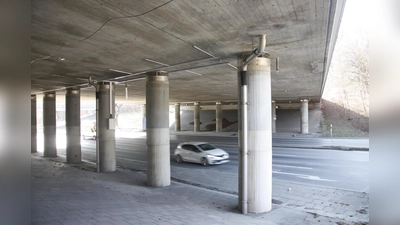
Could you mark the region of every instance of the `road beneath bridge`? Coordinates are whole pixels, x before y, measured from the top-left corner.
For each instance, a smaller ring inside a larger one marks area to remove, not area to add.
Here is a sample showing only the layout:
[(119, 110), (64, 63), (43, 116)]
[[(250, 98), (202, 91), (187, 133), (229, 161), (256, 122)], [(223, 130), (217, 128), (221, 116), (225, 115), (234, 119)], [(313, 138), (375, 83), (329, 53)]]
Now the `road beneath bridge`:
[[(312, 138), (273, 138), (273, 180), (317, 186), (329, 187), (362, 192), (369, 192), (369, 151), (350, 151), (322, 149), (326, 146), (354, 146), (361, 148), (368, 144), (368, 139), (334, 139)], [(172, 178), (179, 181), (232, 193), (237, 193), (238, 156), (237, 137), (196, 136), (190, 135), (171, 135), (170, 149), (171, 155), (171, 174)], [(177, 163), (172, 155), (175, 148), (181, 141), (207, 141), (227, 151), (230, 155), (230, 162), (220, 165), (204, 167), (199, 164), (187, 163)], [(126, 168), (144, 172), (146, 168), (146, 140), (144, 136), (137, 138), (116, 138), (116, 149), (117, 165)], [(82, 140), (82, 155), (84, 160), (95, 162), (95, 139)], [(61, 128), (58, 133), (58, 154), (65, 155), (64, 135)], [(38, 135), (39, 143), (42, 135)]]

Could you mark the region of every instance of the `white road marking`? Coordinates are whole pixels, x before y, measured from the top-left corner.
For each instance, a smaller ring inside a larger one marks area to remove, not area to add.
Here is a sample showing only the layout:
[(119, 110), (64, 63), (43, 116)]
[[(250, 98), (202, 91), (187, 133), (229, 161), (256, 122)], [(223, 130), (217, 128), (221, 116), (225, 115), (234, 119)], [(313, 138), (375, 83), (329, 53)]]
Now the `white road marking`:
[(293, 155), (281, 154), (273, 154), (273, 156), (278, 156), (291, 157), (299, 157), (297, 155)]
[(325, 179), (319, 178), (321, 177), (316, 176), (301, 174), (289, 173), (277, 171), (273, 171), (273, 173), (288, 175), (297, 176), (299, 178), (307, 179), (312, 180), (324, 181), (337, 182), (336, 180)]
[(305, 167), (295, 166), (283, 165), (273, 164), (273, 166), (284, 167), (291, 168), (306, 169), (314, 169), (310, 167)]

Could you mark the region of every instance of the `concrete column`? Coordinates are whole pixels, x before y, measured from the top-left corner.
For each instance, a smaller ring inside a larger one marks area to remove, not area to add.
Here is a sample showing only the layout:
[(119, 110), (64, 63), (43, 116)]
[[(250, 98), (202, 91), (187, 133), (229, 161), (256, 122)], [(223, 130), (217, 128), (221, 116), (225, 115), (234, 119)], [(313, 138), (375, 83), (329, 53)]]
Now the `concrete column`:
[(180, 118), (180, 104), (178, 103), (176, 104), (175, 105), (175, 131), (180, 131), (181, 127)]
[[(247, 105), (248, 109), (248, 153), (247, 176), (248, 184), (239, 184), (239, 201), (240, 203), (243, 189), (240, 185), (247, 185), (248, 212), (253, 213), (262, 213), (270, 211), (272, 207), (272, 143), (271, 110), (271, 82), (270, 61), (267, 54), (255, 58), (247, 67), (248, 99)], [(238, 61), (238, 65), (242, 65), (242, 60), (248, 56), (245, 54), (243, 58), (239, 57)], [(241, 158), (239, 167), (243, 167)], [(241, 176), (238, 182), (244, 182)], [(240, 125), (240, 129), (244, 126)], [(239, 168), (240, 171), (244, 168)], [(242, 145), (239, 149), (243, 148)]]
[(142, 116), (142, 130), (145, 131), (146, 129), (146, 104), (144, 104), (141, 106)]
[(276, 133), (276, 103), (273, 99), (271, 106), (271, 119), (272, 129), (272, 133)]
[(222, 132), (222, 106), (221, 102), (216, 102), (216, 132)]
[(307, 134), (309, 133), (308, 118), (308, 99), (302, 99), (301, 102), (300, 112), (301, 114), (300, 120), (301, 126), (301, 134)]
[(170, 151), (169, 128), (169, 85), (168, 72), (162, 71), (146, 72), (146, 114), (148, 117), (146, 124), (147, 130), (147, 185), (155, 187), (169, 186), (171, 182), (170, 179)]
[(68, 88), (66, 91), (66, 98), (65, 96), (66, 104), (66, 145), (66, 163), (81, 163), (81, 140), (80, 135), (81, 131), (80, 120), (80, 90), (76, 89)]
[(36, 95), (31, 95), (31, 153), (33, 153), (37, 152), (37, 111), (36, 106), (37, 108), (36, 99)]
[(195, 102), (194, 105), (194, 132), (199, 132), (200, 130), (200, 106), (199, 102)]
[(115, 102), (114, 87), (113, 85), (110, 92), (110, 82), (99, 82), (98, 85), (98, 89), (96, 93), (96, 97), (98, 100), (98, 121), (96, 121), (96, 129), (98, 129), (99, 157), (99, 162), (100, 172), (112, 172), (116, 170), (115, 131)]
[(50, 93), (45, 93), (43, 97), (43, 123), (44, 145), (44, 157), (56, 157), (57, 155), (56, 142), (56, 96), (55, 92), (48, 92)]

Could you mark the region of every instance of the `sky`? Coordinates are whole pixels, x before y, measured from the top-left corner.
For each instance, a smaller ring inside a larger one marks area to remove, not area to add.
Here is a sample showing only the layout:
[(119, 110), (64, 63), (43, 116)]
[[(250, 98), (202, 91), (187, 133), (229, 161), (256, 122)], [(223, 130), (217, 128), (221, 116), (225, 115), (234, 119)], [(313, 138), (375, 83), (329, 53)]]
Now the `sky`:
[(370, 18), (370, 5), (371, 5), (369, 0), (347, 0), (344, 11), (336, 44), (327, 79), (326, 84), (324, 89), (323, 98), (335, 102), (340, 101), (342, 97), (342, 84), (339, 80), (344, 78), (339, 72), (342, 65), (340, 59), (343, 55), (347, 47), (352, 45), (355, 41), (361, 38), (361, 36), (369, 36)]

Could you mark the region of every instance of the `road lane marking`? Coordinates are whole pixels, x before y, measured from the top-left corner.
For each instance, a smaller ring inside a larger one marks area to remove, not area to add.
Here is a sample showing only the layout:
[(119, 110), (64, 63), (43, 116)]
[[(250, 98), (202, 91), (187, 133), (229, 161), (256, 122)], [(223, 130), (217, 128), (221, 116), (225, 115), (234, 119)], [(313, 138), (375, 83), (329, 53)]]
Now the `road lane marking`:
[(295, 166), (283, 165), (273, 164), (273, 166), (286, 167), (291, 168), (306, 169), (312, 169), (314, 168), (308, 167)]
[(302, 174), (289, 173), (277, 171), (271, 171), (274, 173), (288, 175), (297, 176), (295, 177), (306, 179), (313, 180), (322, 181), (337, 182), (337, 180), (324, 179), (317, 176), (308, 175)]
[(274, 156), (280, 156), (293, 157), (297, 157), (297, 155), (293, 155), (279, 154), (271, 154)]

